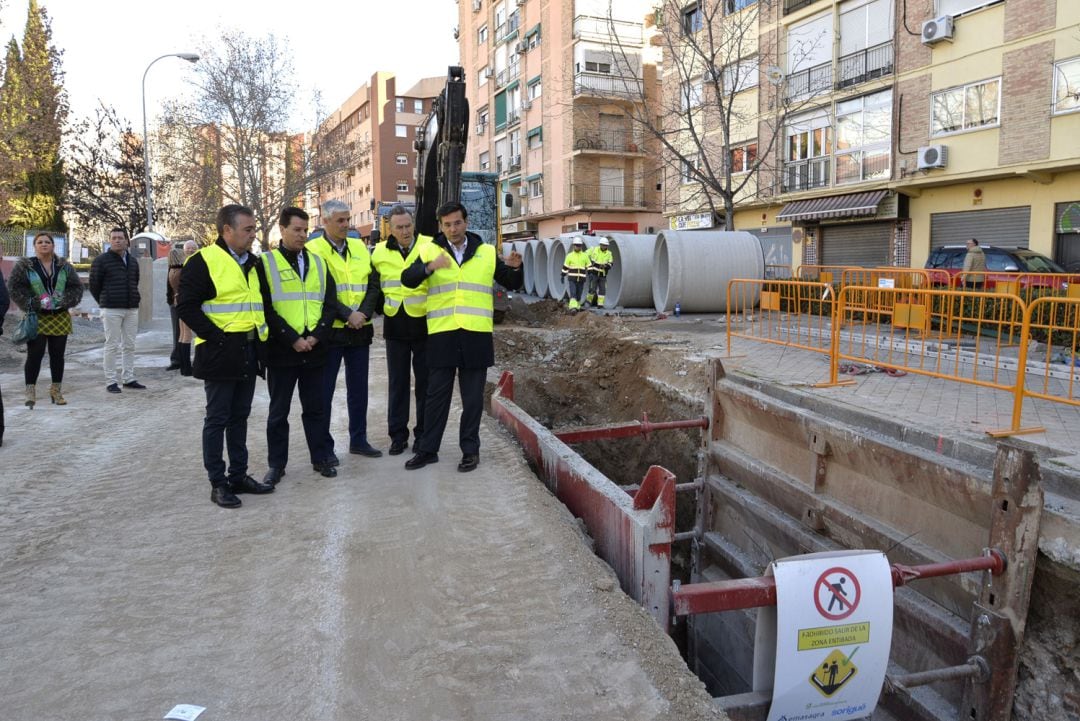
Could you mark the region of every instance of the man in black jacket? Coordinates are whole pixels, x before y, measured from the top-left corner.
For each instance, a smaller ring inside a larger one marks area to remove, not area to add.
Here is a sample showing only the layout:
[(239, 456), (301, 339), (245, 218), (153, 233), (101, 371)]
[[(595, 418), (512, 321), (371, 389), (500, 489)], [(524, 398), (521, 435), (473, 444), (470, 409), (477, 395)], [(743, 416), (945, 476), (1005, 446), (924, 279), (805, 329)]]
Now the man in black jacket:
[(337, 308), (335, 281), (321, 258), (305, 250), (309, 216), (300, 208), (286, 207), (278, 218), (282, 241), (277, 249), (264, 253), (257, 267), (269, 337), (267, 347), (266, 376), (270, 399), (266, 430), (268, 454), (268, 470), (261, 482), (275, 486), (284, 475), (288, 459), (289, 431), (289, 414), (294, 391), (298, 386), (302, 412), (302, 422), (313, 468), (325, 477), (334, 477), (338, 473), (332, 461), (333, 443), (326, 420), (330, 410), (324, 405), (322, 385), (328, 339)]
[[(258, 258), (249, 252), (256, 235), (256, 223), (252, 209), (239, 205), (226, 205), (218, 212), (216, 222), (219, 236), (214, 244), (203, 248), (186, 262), (181, 273), (178, 309), (180, 317), (198, 337), (193, 368), (195, 377), (203, 379), (207, 402), (202, 435), (203, 460), (212, 488), (211, 501), (224, 508), (234, 508), (242, 505), (236, 493), (263, 494), (273, 492), (274, 486), (258, 482), (248, 474), (247, 426), (258, 372), (259, 343), (267, 337), (257, 270)], [(228, 449), (228, 468), (222, 456), (226, 444)]]
[(135, 355), (135, 342), (138, 326), (138, 310), (140, 302), (138, 261), (129, 251), (130, 242), (124, 228), (116, 227), (110, 231), (109, 250), (99, 255), (92, 263), (89, 279), (90, 291), (101, 309), (105, 336), (103, 360), (107, 392), (120, 394), (117, 369), (117, 351), (119, 351), (122, 370), (119, 379), (125, 388), (137, 390), (146, 388), (135, 379), (134, 367)]

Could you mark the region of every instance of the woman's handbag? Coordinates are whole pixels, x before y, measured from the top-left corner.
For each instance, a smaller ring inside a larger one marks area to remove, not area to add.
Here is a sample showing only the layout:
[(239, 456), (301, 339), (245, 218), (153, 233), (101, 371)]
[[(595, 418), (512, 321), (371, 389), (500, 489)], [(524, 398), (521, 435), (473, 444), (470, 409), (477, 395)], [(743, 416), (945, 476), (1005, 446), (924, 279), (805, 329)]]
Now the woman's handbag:
[(12, 342), (17, 345), (24, 344), (35, 339), (38, 334), (38, 318), (36, 313), (32, 310), (28, 310), (24, 315), (17, 325), (12, 335)]

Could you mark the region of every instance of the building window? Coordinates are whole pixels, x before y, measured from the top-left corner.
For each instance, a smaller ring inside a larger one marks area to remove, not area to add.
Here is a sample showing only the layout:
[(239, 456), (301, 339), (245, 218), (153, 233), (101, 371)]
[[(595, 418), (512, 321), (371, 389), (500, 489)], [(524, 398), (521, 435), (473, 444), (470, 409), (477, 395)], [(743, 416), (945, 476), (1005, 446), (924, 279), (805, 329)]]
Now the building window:
[(543, 180), (542, 178), (529, 181), (529, 198), (539, 198), (543, 196)]
[(724, 7), (726, 14), (731, 14), (742, 10), (756, 3), (758, 0), (724, 0)]
[(488, 26), (485, 24), (478, 28), (477, 33), (477, 41), (480, 46), (486, 43), (488, 38)]
[(702, 29), (704, 20), (702, 8), (696, 3), (682, 10), (681, 25), (685, 34), (694, 34)]
[(999, 125), (1000, 97), (1000, 78), (995, 78), (990, 80), (952, 88), (931, 94), (931, 135), (936, 136)]
[(508, 139), (509, 141), (509, 152), (512, 157), (518, 157), (521, 153), (520, 137), (521, 137), (520, 131), (515, 130), (509, 133)]
[(585, 71), (602, 74), (611, 74), (611, 67), (610, 63), (606, 63), (593, 61), (585, 61)]
[(702, 78), (697, 78), (681, 84), (680, 93), (682, 109), (683, 111), (698, 107), (702, 104), (703, 90)]
[(740, 60), (723, 68), (723, 81), (724, 91), (729, 94), (737, 93), (747, 89), (758, 87), (759, 65), (759, 59), (755, 56)]
[(407, 181), (398, 181), (396, 185), (397, 192), (409, 192), (409, 185)]
[(540, 44), (541, 38), (541, 34), (539, 30), (539, 26), (538, 25), (536, 31), (529, 35), (526, 39), (527, 46), (530, 50), (536, 48)]
[(835, 144), (836, 184), (888, 179), (891, 174), (891, 162), (892, 90), (882, 92), (838, 103), (836, 107), (836, 140)]
[(1080, 58), (1074, 58), (1056, 63), (1054, 70), (1055, 75), (1054, 82), (1054, 113), (1064, 113), (1080, 110)]
[(681, 164), (680, 175), (680, 182), (684, 185), (698, 182), (697, 171), (701, 165), (700, 156), (691, 160), (683, 160)]
[(401, 113), (405, 111), (405, 100), (402, 98), (396, 98), (395, 103), (395, 111)]
[(490, 152), (486, 151), (479, 154), (479, 165), (481, 171), (486, 171), (490, 170)]
[(785, 192), (797, 191), (828, 186), (830, 179), (829, 157), (832, 152), (832, 137), (828, 113), (815, 112), (793, 119), (785, 129), (785, 157), (783, 177), (783, 188)]
[(423, 101), (419, 99), (413, 100), (413, 112), (416, 114), (423, 114), (424, 111), (423, 106)]
[(408, 158), (407, 154), (401, 153), (395, 154), (395, 161), (397, 165), (408, 165)]
[(536, 128), (529, 131), (527, 142), (528, 149), (533, 150), (542, 147), (542, 128)]
[(731, 148), (729, 161), (732, 174), (745, 173), (752, 170), (757, 157), (757, 143), (752, 143)]
[(936, 0), (936, 10), (935, 17), (946, 15), (956, 16), (985, 6), (995, 4), (1004, 0)]
[(481, 87), (487, 84), (488, 76), (488, 67), (484, 65), (478, 72), (478, 87)]
[(833, 48), (833, 13), (827, 12), (791, 26), (787, 34), (786, 70), (787, 74), (785, 81), (787, 99), (802, 99), (831, 91), (833, 87), (832, 72)]
[(542, 93), (542, 84), (540, 79), (537, 79), (528, 85), (528, 95), (529, 99), (536, 99), (541, 97)]
[(407, 126), (402, 124), (395, 124), (395, 136), (401, 138), (407, 138)]

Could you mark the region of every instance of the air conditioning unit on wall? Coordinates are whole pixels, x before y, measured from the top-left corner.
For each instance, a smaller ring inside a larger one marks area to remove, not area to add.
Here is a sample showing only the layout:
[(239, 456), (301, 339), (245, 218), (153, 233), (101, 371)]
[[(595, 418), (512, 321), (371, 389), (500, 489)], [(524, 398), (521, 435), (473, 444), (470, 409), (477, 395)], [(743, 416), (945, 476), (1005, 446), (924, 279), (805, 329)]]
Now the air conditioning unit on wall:
[(948, 147), (944, 145), (933, 145), (919, 148), (917, 152), (917, 166), (919, 170), (926, 170), (936, 168), (946, 168), (948, 159)]
[(925, 21), (922, 26), (921, 37), (922, 42), (927, 45), (931, 45), (944, 40), (953, 38), (954, 30), (953, 17), (946, 15), (934, 19)]

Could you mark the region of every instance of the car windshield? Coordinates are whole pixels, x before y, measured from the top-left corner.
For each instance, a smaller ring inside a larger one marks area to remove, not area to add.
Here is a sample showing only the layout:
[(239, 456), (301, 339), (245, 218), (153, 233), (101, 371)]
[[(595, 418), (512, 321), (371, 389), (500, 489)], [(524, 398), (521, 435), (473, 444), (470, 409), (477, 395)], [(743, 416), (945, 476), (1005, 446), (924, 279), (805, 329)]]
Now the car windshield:
[(1044, 256), (1024, 253), (1017, 255), (1023, 260), (1028, 272), (1051, 273), (1063, 273), (1067, 272), (1063, 268)]

